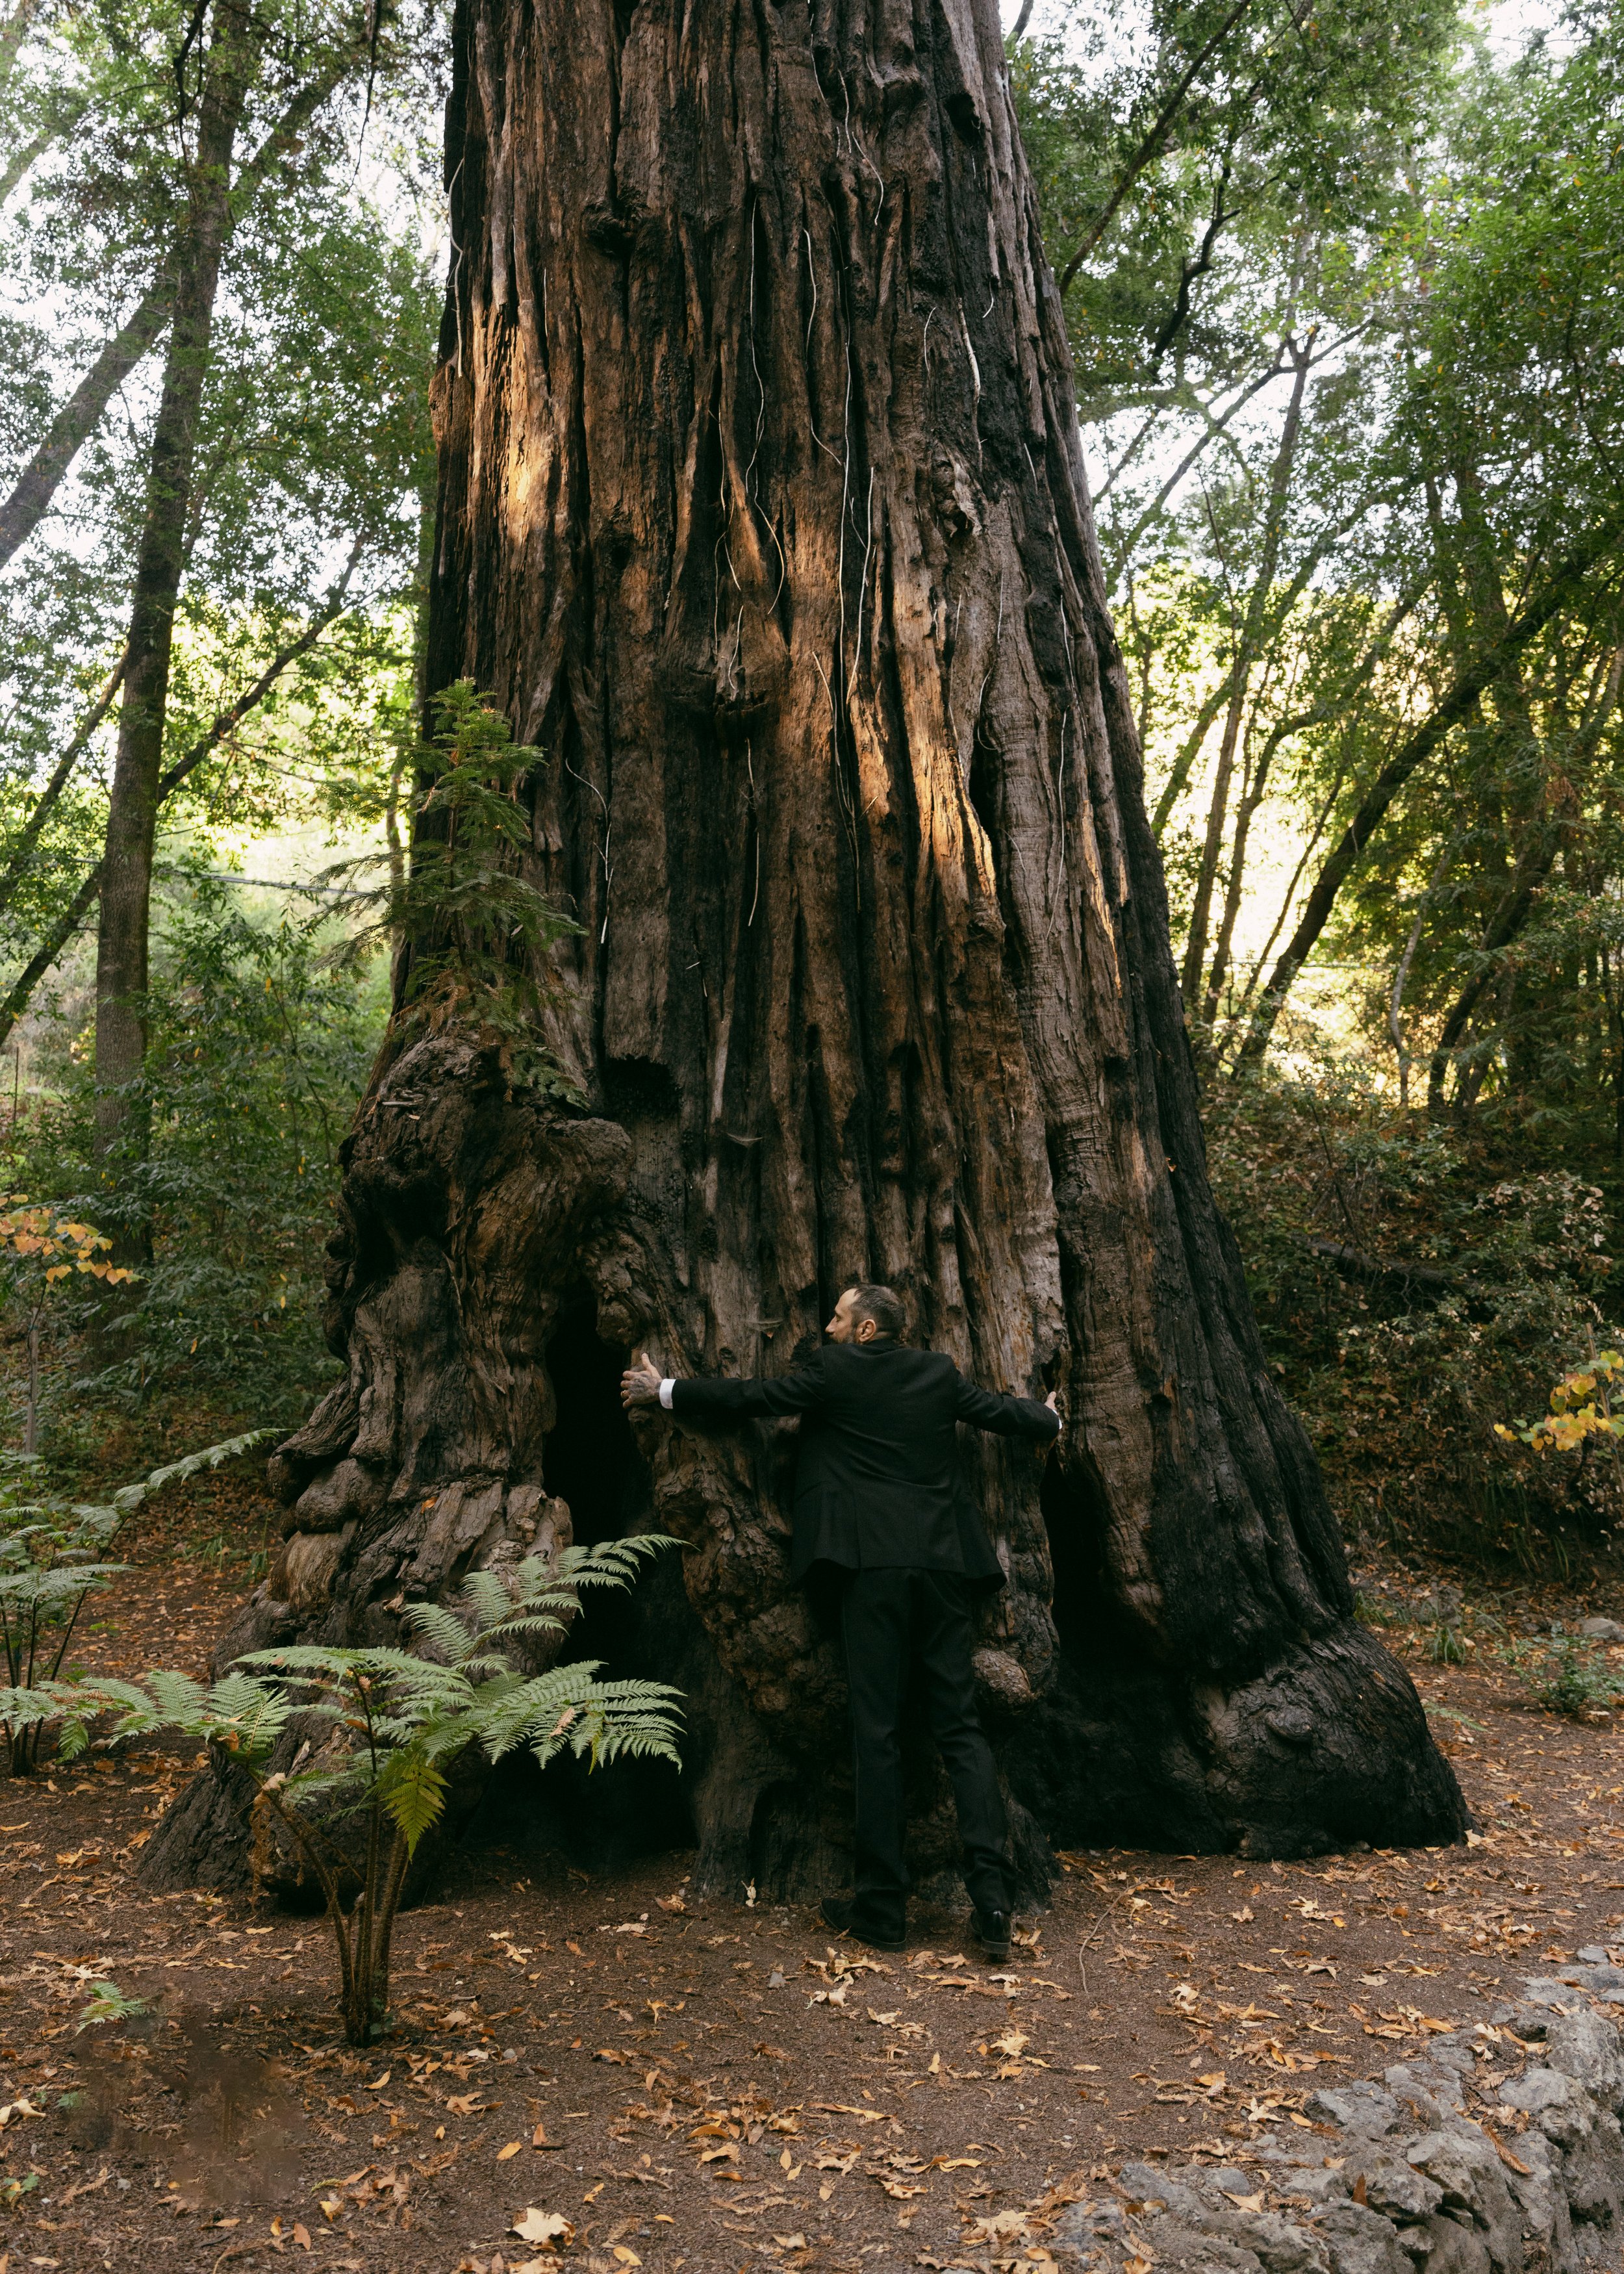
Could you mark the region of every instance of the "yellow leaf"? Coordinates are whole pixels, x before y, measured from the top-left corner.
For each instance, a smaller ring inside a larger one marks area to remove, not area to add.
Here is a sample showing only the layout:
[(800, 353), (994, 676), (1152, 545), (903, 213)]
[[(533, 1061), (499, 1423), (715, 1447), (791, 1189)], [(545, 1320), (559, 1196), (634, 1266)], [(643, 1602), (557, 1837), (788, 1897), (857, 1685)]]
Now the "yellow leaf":
[(504, 2145), (498, 2152), (497, 2160), (505, 2162), (521, 2152), (523, 2142), (515, 2140)]

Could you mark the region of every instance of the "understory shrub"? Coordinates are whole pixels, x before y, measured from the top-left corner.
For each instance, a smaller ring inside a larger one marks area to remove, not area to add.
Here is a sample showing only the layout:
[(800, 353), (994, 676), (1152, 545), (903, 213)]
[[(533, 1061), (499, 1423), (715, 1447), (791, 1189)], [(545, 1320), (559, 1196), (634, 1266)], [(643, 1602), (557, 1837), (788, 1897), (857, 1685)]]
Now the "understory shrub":
[(1291, 1080), (1273, 1073), (1219, 1088), (1207, 1105), (1213, 1181), (1239, 1243), (1267, 1352), (1278, 1379), (1312, 1432), (1335, 1507), (1350, 1538), (1380, 1536), (1523, 1566), (1568, 1569), (1576, 1552), (1609, 1552), (1624, 1510), (1611, 1451), (1591, 1443), (1557, 1461), (1496, 1433), (1506, 1416), (1544, 1409), (1552, 1381), (1584, 1363), (1613, 1333), (1612, 1220), (1602, 1187), (1573, 1171), (1413, 1112), (1403, 1115), (1344, 1064)]
[(1609, 1712), (1624, 1696), (1624, 1679), (1610, 1666), (1600, 1644), (1553, 1626), (1548, 1636), (1528, 1640), (1509, 1640), (1501, 1653), (1530, 1699), (1547, 1711), (1578, 1719), (1594, 1718)]
[(40, 1100), (12, 1132), (11, 1181), (114, 1234), (144, 1233), (151, 1252), (114, 1305), (104, 1298), (57, 1307), (68, 1336), (45, 1387), (46, 1414), (62, 1417), (68, 1392), (138, 1405), (162, 1387), (280, 1418), (299, 1412), (333, 1370), (320, 1332), (320, 1267), (339, 1177), (338, 1159), (383, 1028), (382, 960), (335, 965), (328, 939), (294, 914), (269, 922), (245, 912), (233, 885), (197, 874), (172, 884), (147, 1009), (150, 1042), (138, 1102), (150, 1137), (145, 1156), (119, 1163), (116, 1179), (94, 1163), (89, 1037), (70, 1020), (47, 1031), (36, 1055)]

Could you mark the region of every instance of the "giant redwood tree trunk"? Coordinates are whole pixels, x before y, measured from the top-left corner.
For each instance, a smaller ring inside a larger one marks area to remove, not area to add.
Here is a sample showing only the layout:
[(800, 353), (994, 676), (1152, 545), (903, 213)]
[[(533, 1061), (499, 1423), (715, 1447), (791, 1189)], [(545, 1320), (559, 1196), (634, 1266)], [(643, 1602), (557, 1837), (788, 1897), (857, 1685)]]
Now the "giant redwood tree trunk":
[[(993, 0), (461, 0), (447, 151), (455, 244), (436, 394), (441, 457), (429, 684), (470, 677), (548, 757), (535, 781), (530, 873), (582, 927), (563, 949), (553, 1048), (587, 1103), (578, 1112), (508, 1089), (494, 1056), (450, 1035), (386, 1052), (350, 1145), (330, 1321), (349, 1374), (279, 1457), (292, 1537), (223, 1651), (274, 1634), (391, 1632), (400, 1602), (553, 1528), (671, 1531), (687, 1546), (610, 1637), (621, 1659), (684, 1682), (693, 1725), (685, 1786), (705, 1884), (807, 1892), (838, 1877), (845, 1735), (837, 1655), (786, 1578), (788, 1431), (707, 1436), (657, 1414), (626, 1424), (613, 1384), (636, 1345), (671, 1372), (786, 1369), (854, 1278), (896, 1285), (921, 1339), (992, 1387), (1063, 1391), (1065, 1434), (1049, 1468), (998, 1440), (967, 1448), (1009, 1577), (978, 1662), (1034, 1881), (1046, 1834), (1278, 1854), (1458, 1836), (1465, 1814), (1407, 1677), (1353, 1621), (1342, 1549), (1307, 1440), (1268, 1378), (1233, 1243), (1210, 1194), (1164, 897), (1082, 471), (1066, 336), (1013, 120)], [(951, 1844), (921, 1766), (920, 1866), (945, 1863)]]

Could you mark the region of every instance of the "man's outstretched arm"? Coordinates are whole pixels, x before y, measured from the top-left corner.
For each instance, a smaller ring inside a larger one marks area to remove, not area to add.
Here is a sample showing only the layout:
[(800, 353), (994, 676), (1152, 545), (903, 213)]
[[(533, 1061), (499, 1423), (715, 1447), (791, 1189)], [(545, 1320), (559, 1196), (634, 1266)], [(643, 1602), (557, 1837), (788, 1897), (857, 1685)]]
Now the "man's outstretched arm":
[(824, 1390), (820, 1352), (808, 1365), (783, 1376), (745, 1379), (663, 1377), (644, 1351), (622, 1376), (621, 1401), (628, 1409), (654, 1404), (691, 1418), (765, 1418), (805, 1412), (821, 1403)]
[(960, 1377), (958, 1384), (957, 1418), (983, 1430), (1001, 1434), (1026, 1436), (1041, 1442), (1051, 1442), (1059, 1435), (1061, 1426), (1055, 1391), (1043, 1401), (985, 1390)]

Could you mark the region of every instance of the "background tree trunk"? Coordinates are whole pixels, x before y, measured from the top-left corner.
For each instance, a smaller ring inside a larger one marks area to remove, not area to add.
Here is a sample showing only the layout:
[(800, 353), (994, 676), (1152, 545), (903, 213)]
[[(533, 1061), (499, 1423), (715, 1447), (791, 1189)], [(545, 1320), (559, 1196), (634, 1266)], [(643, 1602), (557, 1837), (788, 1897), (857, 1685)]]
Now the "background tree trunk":
[[(207, 377), (222, 254), (230, 223), (230, 162), (254, 60), (250, 26), (240, 6), (221, 3), (213, 12), (207, 83), (199, 109), (189, 224), (177, 257), (173, 322), (150, 454), (143, 531), (137, 553), (115, 763), (100, 874), (95, 1050), (97, 1149), (113, 1165), (140, 1116), (129, 1091), (144, 1061), (152, 869), (176, 608), (184, 567), (197, 428)], [(117, 1244), (124, 1257), (142, 1252), (145, 1239), (125, 1224)]]
[[(1017, 1811), (1027, 1888), (1041, 1885), (1045, 1834), (1269, 1853), (1456, 1837), (1465, 1813), (1408, 1679), (1353, 1620), (1342, 1551), (1309, 1445), (1268, 1378), (1232, 1239), (1214, 1208), (1125, 679), (1109, 621), (1081, 463), (1065, 331), (1013, 122), (991, 0), (849, 0), (761, 12), (728, 0), (533, 11), (512, 0), (462, 0), (447, 134), (455, 246), (436, 396), (442, 466), (428, 683), (470, 676), (550, 757), (535, 787), (532, 875), (579, 917), (550, 1042), (588, 1102), (580, 1114), (508, 1090), (495, 1057), (449, 1035), (385, 1054), (349, 1149), (329, 1325), (348, 1375), (274, 1463), (291, 1536), (219, 1657), (274, 1634), (393, 1632), (399, 1603), (568, 1520), (583, 1537), (654, 1525), (686, 1543), (614, 1626), (590, 1610), (577, 1643), (684, 1683), (693, 1726), (683, 1785), (705, 1886), (809, 1893), (831, 1884), (845, 1824), (843, 1688), (834, 1649), (786, 1578), (788, 1429), (715, 1435), (620, 1413), (613, 1385), (635, 1345), (673, 1372), (785, 1369), (853, 1278), (897, 1285), (919, 1338), (993, 1387), (1064, 1390), (1066, 1431), (1049, 1467), (998, 1440), (966, 1449), (1009, 1577), (977, 1660)], [(921, 1763), (916, 1864), (926, 1876), (952, 1860), (940, 1788)]]

